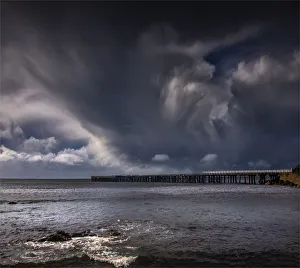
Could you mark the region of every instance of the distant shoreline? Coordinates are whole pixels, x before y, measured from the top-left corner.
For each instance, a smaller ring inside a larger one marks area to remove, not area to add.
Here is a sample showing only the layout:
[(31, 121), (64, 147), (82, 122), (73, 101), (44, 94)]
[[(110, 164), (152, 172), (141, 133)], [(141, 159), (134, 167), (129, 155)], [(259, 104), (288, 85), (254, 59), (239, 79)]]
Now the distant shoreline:
[(265, 184), (266, 185), (270, 185), (287, 186), (300, 188), (300, 175), (293, 173), (292, 174), (286, 175), (284, 175), (280, 176), (280, 178), (279, 182), (277, 181), (268, 180)]

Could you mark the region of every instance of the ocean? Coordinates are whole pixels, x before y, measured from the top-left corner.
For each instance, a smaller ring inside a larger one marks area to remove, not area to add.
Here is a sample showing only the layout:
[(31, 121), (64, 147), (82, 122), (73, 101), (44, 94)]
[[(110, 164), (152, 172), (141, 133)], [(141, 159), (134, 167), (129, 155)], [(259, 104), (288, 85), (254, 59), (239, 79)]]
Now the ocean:
[[(0, 182), (0, 267), (7, 267), (220, 267), (299, 267), (299, 189), (279, 186), (219, 184), (166, 184), (144, 183), (100, 183), (87, 180), (2, 180)], [(59, 230), (70, 233), (87, 231), (85, 235), (60, 242), (37, 241)], [(114, 230), (118, 235), (108, 235), (108, 230)]]

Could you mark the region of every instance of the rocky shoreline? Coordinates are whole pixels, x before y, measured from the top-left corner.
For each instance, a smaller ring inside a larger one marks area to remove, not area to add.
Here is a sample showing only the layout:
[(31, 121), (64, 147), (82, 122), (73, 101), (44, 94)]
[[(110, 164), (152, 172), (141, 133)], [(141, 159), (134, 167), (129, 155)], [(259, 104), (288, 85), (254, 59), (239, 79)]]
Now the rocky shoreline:
[(300, 188), (300, 165), (297, 165), (296, 167), (292, 169), (292, 173), (288, 175), (281, 175), (279, 179), (271, 180), (266, 181), (265, 185), (272, 185), (287, 186)]
[(269, 180), (267, 181), (266, 181), (265, 185), (270, 185), (285, 186), (295, 187), (300, 188), (300, 184), (298, 184), (288, 180), (281, 180), (278, 182), (270, 180)]

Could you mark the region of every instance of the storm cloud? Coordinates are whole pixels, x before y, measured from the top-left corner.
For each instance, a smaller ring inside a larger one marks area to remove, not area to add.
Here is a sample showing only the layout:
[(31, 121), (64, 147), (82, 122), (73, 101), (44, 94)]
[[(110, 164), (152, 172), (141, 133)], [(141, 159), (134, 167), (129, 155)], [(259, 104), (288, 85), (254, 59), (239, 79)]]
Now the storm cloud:
[[(209, 18), (184, 24), (176, 17), (162, 20), (154, 17), (145, 21), (136, 14), (140, 26), (134, 26), (128, 15), (120, 14), (107, 3), (81, 3), (20, 3), (4, 3), (2, 10), (0, 135), (1, 133), (0, 162), (1, 177), (87, 177), (93, 174), (132, 174), (194, 172), (216, 169), (257, 168), (290, 168), (298, 162), (299, 140), (299, 27), (296, 22), (300, 12), (295, 9), (295, 3), (282, 4), (282, 18), (275, 11), (264, 18), (259, 17), (240, 19), (239, 28), (229, 23), (221, 27)], [(102, 14), (101, 8), (118, 14), (119, 23), (108, 15)], [(39, 15), (38, 10), (50, 10), (45, 17)], [(218, 19), (226, 21), (227, 16), (222, 13)], [(81, 7), (85, 8), (83, 14), (78, 13)], [(279, 25), (289, 27), (285, 32)], [(268, 43), (270, 34), (274, 40)], [(291, 19), (286, 20), (287, 13)], [(188, 17), (187, 13), (181, 15)]]

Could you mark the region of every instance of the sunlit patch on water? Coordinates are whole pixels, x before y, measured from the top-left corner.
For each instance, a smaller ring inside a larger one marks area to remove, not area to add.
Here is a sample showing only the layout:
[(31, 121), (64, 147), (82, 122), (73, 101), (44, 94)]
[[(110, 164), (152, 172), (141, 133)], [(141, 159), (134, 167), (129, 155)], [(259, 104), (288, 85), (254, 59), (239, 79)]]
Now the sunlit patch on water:
[(68, 258), (87, 256), (91, 259), (112, 264), (116, 267), (126, 267), (136, 260), (138, 256), (134, 254), (136, 249), (135, 247), (124, 246), (123, 243), (127, 241), (127, 238), (111, 237), (89, 236), (84, 237), (72, 238), (71, 240), (63, 242), (25, 242), (26, 249), (26, 253), (20, 256), (20, 262), (33, 263), (39, 263), (51, 261), (56, 261)]

